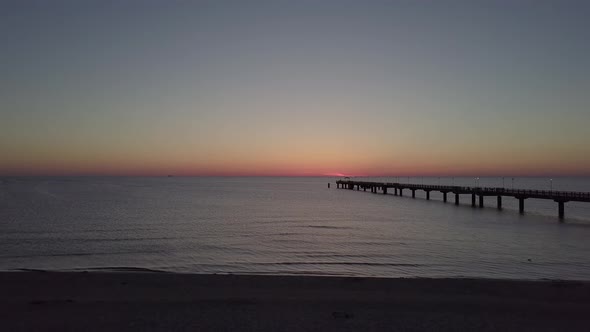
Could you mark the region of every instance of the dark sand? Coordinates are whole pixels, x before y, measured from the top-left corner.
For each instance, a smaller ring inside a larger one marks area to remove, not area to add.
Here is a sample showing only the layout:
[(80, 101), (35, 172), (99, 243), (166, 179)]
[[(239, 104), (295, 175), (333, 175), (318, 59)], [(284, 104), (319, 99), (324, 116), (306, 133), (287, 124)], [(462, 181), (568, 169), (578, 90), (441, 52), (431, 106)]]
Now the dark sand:
[(590, 283), (545, 281), (541, 282), (461, 279), (397, 279), (210, 275), (197, 275), (162, 273), (100, 273), (0, 272), (0, 331), (50, 330), (55, 331), (108, 331), (129, 330), (144, 331), (231, 330), (254, 331), (364, 331), (386, 330), (407, 331), (441, 330), (446, 331), (590, 331)]

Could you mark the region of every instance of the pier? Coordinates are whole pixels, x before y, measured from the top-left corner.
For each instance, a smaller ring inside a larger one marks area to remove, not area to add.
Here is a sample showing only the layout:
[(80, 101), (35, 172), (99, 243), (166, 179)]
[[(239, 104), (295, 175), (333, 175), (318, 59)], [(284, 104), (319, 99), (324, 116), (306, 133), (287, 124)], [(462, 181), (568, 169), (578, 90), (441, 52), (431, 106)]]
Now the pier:
[(510, 189), (495, 187), (475, 187), (431, 185), (400, 183), (369, 182), (365, 181), (338, 180), (336, 183), (338, 189), (360, 190), (367, 191), (368, 188), (372, 193), (378, 193), (379, 191), (384, 194), (391, 192), (396, 196), (403, 196), (405, 191), (414, 198), (417, 190), (425, 191), (426, 195), (426, 199), (430, 200), (430, 192), (434, 191), (441, 192), (443, 196), (443, 202), (447, 203), (449, 194), (454, 195), (454, 201), (455, 205), (459, 205), (460, 199), (460, 195), (471, 195), (471, 205), (474, 207), (478, 206), (484, 208), (484, 197), (496, 197), (496, 205), (498, 209), (502, 209), (502, 197), (511, 197), (519, 200), (519, 212), (524, 214), (524, 203), (526, 199), (531, 198), (551, 200), (555, 201), (558, 206), (558, 215), (561, 221), (565, 215), (565, 203), (570, 201), (583, 202), (590, 202), (590, 192), (574, 192), (564, 191), (542, 190)]

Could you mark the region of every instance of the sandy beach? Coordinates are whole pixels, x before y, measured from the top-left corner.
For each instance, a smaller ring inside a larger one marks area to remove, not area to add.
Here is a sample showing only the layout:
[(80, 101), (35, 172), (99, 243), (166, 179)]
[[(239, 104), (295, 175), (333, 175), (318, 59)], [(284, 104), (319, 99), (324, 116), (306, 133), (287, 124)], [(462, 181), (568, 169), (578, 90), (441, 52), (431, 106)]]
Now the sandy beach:
[(449, 331), (466, 330), (489, 331), (581, 331), (590, 328), (590, 283), (570, 281), (525, 281), (470, 279), (400, 279), (276, 276), (203, 275), (135, 272), (0, 272), (0, 319), (3, 331), (118, 331), (125, 330), (148, 331), (231, 330), (252, 331), (370, 331), (385, 330), (408, 331), (430, 330)]

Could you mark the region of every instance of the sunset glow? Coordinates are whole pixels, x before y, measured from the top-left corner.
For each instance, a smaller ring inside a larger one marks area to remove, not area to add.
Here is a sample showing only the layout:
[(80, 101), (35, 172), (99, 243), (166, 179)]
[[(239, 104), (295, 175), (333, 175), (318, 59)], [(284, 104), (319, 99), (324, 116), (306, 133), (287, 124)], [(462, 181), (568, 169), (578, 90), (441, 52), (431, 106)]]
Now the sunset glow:
[(3, 51), (0, 55), (0, 118), (0, 175), (280, 175), (291, 176), (466, 175), (590, 175), (590, 146), (588, 142), (590, 72), (587, 11), (574, 8), (511, 2), (502, 6), (465, 1), (456, 6), (442, 5), (421, 6), (416, 2), (368, 3), (358, 2), (334, 3), (327, 1), (312, 7), (288, 1), (277, 6), (254, 2), (241, 3), (153, 2), (149, 4), (124, 1), (90, 5), (40, 2), (35, 5), (2, 5), (0, 17)]

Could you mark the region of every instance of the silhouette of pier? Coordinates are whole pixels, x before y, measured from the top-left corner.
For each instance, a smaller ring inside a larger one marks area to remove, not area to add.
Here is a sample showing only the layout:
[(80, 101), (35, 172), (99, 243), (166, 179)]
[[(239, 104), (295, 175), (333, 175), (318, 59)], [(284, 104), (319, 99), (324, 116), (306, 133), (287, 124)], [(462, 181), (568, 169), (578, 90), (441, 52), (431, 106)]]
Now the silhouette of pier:
[(448, 194), (454, 194), (454, 199), (455, 205), (459, 205), (460, 199), (460, 195), (471, 195), (471, 204), (474, 208), (475, 206), (484, 207), (484, 197), (496, 197), (496, 204), (498, 209), (502, 209), (502, 196), (517, 198), (519, 202), (519, 212), (524, 214), (524, 201), (529, 198), (543, 199), (552, 200), (558, 203), (558, 217), (563, 220), (565, 213), (565, 203), (570, 201), (583, 202), (590, 202), (590, 192), (584, 192), (557, 191), (549, 190), (538, 190), (510, 189), (495, 187), (476, 187), (431, 185), (400, 183), (368, 182), (366, 181), (336, 180), (337, 188), (366, 191), (368, 188), (373, 193), (380, 191), (384, 194), (388, 194), (388, 190), (392, 189), (394, 195), (403, 196), (405, 190), (411, 192), (412, 198), (415, 198), (416, 191), (419, 190), (426, 192), (426, 199), (429, 200), (431, 191), (437, 191), (443, 193), (443, 201), (446, 203), (448, 199)]

